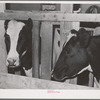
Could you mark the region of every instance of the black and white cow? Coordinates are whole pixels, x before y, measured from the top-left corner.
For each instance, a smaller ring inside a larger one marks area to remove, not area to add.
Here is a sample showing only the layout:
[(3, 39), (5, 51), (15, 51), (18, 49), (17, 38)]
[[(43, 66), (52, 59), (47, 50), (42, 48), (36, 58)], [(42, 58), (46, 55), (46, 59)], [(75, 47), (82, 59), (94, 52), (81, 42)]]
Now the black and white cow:
[(100, 35), (96, 36), (91, 35), (91, 33), (90, 33), (83, 28), (82, 28), (80, 29), (78, 30), (80, 31), (72, 30), (71, 29), (71, 33), (76, 35), (77, 36), (72, 36), (66, 44), (61, 53), (58, 59), (58, 61), (57, 61), (52, 73), (52, 78), (50, 79), (54, 80), (59, 81), (64, 81), (65, 79), (69, 79), (73, 77), (74, 77), (79, 74), (85, 70), (89, 70), (92, 71), (97, 80), (99, 81), (100, 77)]
[(31, 71), (32, 67), (32, 28), (33, 26), (32, 21), (30, 18), (26, 21), (22, 21), (12, 20), (6, 20), (5, 23), (5, 41), (7, 52), (7, 56), (6, 65), (8, 68), (8, 72), (10, 73), (14, 73), (19, 70), (21, 73), (21, 75), (24, 75), (31, 76), (32, 73), (30, 73), (32, 70)]

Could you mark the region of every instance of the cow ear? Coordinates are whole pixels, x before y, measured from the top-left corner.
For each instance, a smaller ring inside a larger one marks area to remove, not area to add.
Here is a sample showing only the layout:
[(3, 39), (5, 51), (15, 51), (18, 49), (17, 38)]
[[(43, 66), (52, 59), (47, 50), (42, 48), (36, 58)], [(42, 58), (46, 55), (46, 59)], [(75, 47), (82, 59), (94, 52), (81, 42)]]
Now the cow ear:
[(4, 25), (5, 30), (7, 30), (8, 24), (8, 22), (11, 20), (5, 20)]
[(88, 45), (90, 40), (91, 34), (88, 34), (90, 33), (83, 28), (82, 28), (77, 32), (79, 32), (78, 37), (77, 35), (78, 40), (80, 43), (81, 47), (82, 47), (86, 48)]
[(74, 29), (72, 29), (71, 32), (72, 34), (76, 34), (77, 36), (78, 33), (79, 32)]
[(32, 28), (33, 27), (33, 23), (31, 18), (30, 17), (27, 21), (27, 24), (29, 28)]

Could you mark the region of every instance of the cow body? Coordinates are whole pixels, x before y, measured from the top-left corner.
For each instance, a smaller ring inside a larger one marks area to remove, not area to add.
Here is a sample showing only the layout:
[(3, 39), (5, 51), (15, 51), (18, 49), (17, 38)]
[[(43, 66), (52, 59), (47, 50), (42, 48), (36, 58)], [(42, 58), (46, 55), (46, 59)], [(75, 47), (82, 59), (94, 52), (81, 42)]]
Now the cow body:
[(5, 41), (7, 52), (7, 56), (6, 65), (8, 68), (8, 72), (11, 73), (15, 73), (13, 72), (17, 70), (21, 71), (22, 76), (23, 75), (24, 75), (28, 74), (24, 72), (24, 68), (27, 71), (31, 69), (32, 67), (32, 20), (30, 19), (26, 20), (28, 21), (25, 21), (21, 22), (23, 21), (9, 20), (11, 21), (7, 20), (5, 22)]
[[(52, 77), (53, 80), (60, 81), (65, 81), (63, 80), (68, 79), (74, 77), (79, 74), (83, 71), (85, 70), (92, 69), (89, 71), (93, 71), (94, 76), (99, 80), (100, 78), (100, 35), (96, 36), (92, 36), (89, 32), (82, 28), (79, 31), (73, 30), (70, 32), (77, 35), (72, 37), (71, 38), (67, 43), (63, 49), (55, 66), (53, 70)], [(90, 65), (89, 66), (89, 67), (86, 66)], [(90, 67), (91, 65), (91, 69)]]

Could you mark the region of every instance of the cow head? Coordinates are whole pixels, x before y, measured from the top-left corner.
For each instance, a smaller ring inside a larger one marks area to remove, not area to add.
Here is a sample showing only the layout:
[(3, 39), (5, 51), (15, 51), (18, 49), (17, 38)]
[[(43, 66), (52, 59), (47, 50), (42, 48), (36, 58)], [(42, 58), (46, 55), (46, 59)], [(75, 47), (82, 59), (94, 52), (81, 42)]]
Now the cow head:
[(32, 34), (32, 20), (30, 18), (26, 21), (21, 22), (23, 21), (10, 20), (6, 20), (5, 23), (5, 42), (7, 51), (7, 55), (6, 66), (20, 66), (21, 62), (22, 55), (23, 57), (27, 51), (27, 49), (30, 42), (30, 46), (32, 43), (31, 44), (32, 40), (31, 42)]
[(87, 67), (89, 63), (87, 53), (86, 47), (87, 48), (89, 44), (90, 38), (91, 35), (83, 28), (82, 27), (79, 31), (73, 30), (71, 30), (71, 33), (76, 35), (77, 36), (72, 36), (66, 44), (61, 53), (58, 59), (58, 61), (57, 61), (52, 73), (52, 79), (58, 81), (64, 81), (66, 79), (74, 77), (76, 75), (82, 70)]

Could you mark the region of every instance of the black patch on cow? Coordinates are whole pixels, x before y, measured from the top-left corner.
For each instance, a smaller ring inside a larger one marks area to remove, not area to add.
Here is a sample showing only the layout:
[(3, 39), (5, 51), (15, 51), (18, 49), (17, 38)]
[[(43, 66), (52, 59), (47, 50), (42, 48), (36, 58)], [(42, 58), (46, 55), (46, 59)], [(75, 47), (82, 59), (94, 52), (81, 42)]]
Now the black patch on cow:
[(10, 49), (10, 39), (9, 35), (5, 33), (4, 38), (5, 36), (5, 41), (7, 53), (7, 55)]

